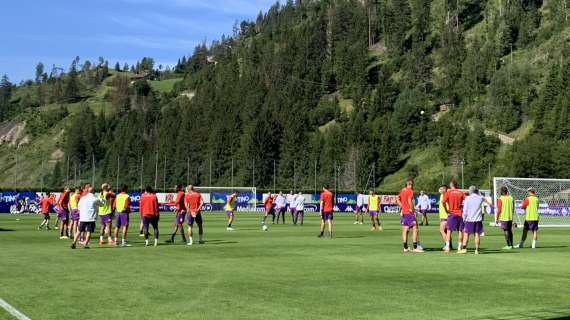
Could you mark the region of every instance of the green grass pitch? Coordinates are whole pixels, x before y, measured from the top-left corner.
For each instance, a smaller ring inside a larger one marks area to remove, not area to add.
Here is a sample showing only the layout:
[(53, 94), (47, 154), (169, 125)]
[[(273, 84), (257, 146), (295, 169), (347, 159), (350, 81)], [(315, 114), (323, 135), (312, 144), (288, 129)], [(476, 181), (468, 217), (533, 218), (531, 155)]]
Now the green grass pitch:
[[(335, 217), (335, 240), (316, 238), (319, 220), (314, 213), (307, 216), (305, 226), (270, 225), (268, 232), (261, 232), (259, 215), (238, 213), (234, 232), (225, 231), (225, 214), (205, 214), (206, 244), (189, 247), (181, 244), (145, 248), (137, 234), (138, 222), (135, 215), (129, 236), (134, 247), (128, 248), (100, 247), (94, 242), (91, 250), (70, 250), (68, 241), (58, 239), (58, 231), (36, 231), (41, 216), (24, 216), (0, 215), (0, 297), (32, 319), (405, 319), (512, 319), (561, 318), (570, 315), (570, 238), (568, 229), (540, 229), (538, 250), (524, 249), (502, 252), (503, 238), (498, 229), (489, 227), (482, 241), (482, 255), (443, 254), (440, 250), (441, 243), (436, 224), (421, 228), (422, 243), (427, 250), (425, 254), (402, 254), (398, 217), (383, 217), (385, 232), (371, 233), (368, 225), (353, 225), (349, 215)], [(174, 215), (163, 214), (161, 221), (161, 243), (168, 238)], [(0, 319), (11, 319), (9, 314), (0, 309)], [(516, 229), (514, 239), (520, 238), (520, 229)]]

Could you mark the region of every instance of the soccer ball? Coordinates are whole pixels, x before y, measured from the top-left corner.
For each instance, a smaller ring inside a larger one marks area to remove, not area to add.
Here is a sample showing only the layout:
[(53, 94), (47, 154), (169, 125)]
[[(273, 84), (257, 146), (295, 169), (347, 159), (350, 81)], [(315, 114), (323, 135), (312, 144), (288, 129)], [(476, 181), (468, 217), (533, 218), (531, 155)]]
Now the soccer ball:
[(267, 231), (268, 230), (268, 226), (267, 225), (263, 225), (262, 228), (263, 231)]

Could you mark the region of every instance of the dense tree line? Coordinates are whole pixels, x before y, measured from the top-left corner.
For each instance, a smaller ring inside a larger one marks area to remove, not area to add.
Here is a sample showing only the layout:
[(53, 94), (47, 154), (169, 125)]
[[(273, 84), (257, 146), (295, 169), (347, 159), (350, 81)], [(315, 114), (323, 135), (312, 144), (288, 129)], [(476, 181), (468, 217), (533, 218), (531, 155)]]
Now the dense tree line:
[[(234, 33), (210, 44), (197, 45), (192, 55), (181, 57), (173, 70), (158, 70), (152, 59), (146, 58), (132, 67), (116, 65), (104, 112), (97, 115), (84, 106), (67, 128), (65, 151), (73, 164), (89, 168), (95, 158), (98, 178), (112, 180), (120, 166), (121, 180), (133, 185), (154, 181), (156, 167), (168, 185), (188, 181), (198, 184), (231, 185), (252, 185), (269, 188), (274, 184), (273, 172), (279, 177), (277, 187), (313, 186), (316, 171), (317, 184), (334, 181), (343, 190), (361, 189), (380, 183), (382, 178), (400, 169), (412, 150), (435, 147), (441, 161), (447, 166), (465, 165), (467, 184), (485, 182), (490, 168), (493, 174), (567, 177), (570, 164), (566, 156), (570, 132), (569, 121), (570, 64), (564, 59), (568, 46), (560, 35), (569, 27), (567, 1), (421, 0), (384, 0), (380, 1), (324, 0), (320, 1), (291, 1), (275, 5), (252, 21), (236, 24)], [(81, 101), (85, 94), (108, 77), (108, 63), (102, 59), (94, 66), (75, 59), (66, 73), (47, 75), (39, 64), (35, 81), (18, 87), (18, 91), (30, 86), (28, 96), (19, 93), (17, 104), (23, 108), (42, 104)], [(158, 77), (167, 72), (184, 78), (171, 93), (159, 94), (144, 80), (132, 81), (122, 73), (127, 71), (151, 73)], [(485, 130), (508, 133), (529, 122), (533, 124), (527, 136), (502, 153), (498, 139), (486, 135)], [(4, 78), (0, 87), (0, 105), (15, 101), (10, 96), (12, 85)], [(54, 182), (62, 179), (62, 168), (56, 168)]]

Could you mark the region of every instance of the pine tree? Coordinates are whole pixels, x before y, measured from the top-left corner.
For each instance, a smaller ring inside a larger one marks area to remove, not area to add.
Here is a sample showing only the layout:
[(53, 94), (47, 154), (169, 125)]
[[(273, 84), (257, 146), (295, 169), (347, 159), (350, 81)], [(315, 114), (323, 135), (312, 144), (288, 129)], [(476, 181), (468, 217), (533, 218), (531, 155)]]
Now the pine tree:
[(77, 68), (77, 64), (75, 60), (72, 63), (69, 71), (66, 78), (64, 92), (64, 96), (66, 101), (75, 102), (80, 96), (80, 84), (78, 78)]
[(4, 74), (0, 80), (0, 121), (4, 121), (10, 111), (10, 101), (12, 94), (12, 85), (9, 80), (8, 76)]

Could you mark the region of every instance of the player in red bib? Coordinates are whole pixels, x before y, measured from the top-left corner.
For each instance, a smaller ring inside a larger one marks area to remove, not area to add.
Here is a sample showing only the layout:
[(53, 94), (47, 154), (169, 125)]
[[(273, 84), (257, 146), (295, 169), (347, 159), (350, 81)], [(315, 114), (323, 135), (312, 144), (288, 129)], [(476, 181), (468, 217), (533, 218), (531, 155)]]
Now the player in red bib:
[(193, 226), (195, 221), (198, 226), (199, 232), (199, 242), (200, 244), (204, 243), (203, 238), (203, 222), (202, 218), (201, 211), (203, 204), (203, 200), (201, 194), (197, 191), (196, 191), (192, 185), (191, 185), (186, 188), (185, 202), (189, 212), (187, 220), (188, 224), (188, 241), (187, 245), (191, 246), (193, 243)]
[(186, 242), (186, 238), (184, 229), (183, 225), (184, 221), (187, 211), (185, 200), (185, 194), (182, 190), (182, 186), (176, 184), (175, 189), (176, 194), (173, 205), (175, 206), (176, 214), (173, 231), (171, 238), (167, 243), (174, 243), (176, 234), (179, 232), (185, 244)]
[(155, 248), (158, 245), (159, 231), (158, 225), (160, 216), (158, 200), (156, 195), (151, 187), (147, 186), (144, 193), (140, 196), (140, 211), (142, 215), (143, 219), (145, 246), (149, 246), (149, 226), (153, 226), (154, 236), (154, 244)]
[(447, 221), (447, 226), (446, 243), (444, 248), (444, 252), (449, 253), (451, 249), (452, 232), (458, 231), (458, 252), (462, 250), (463, 231), (464, 227), (463, 218), (463, 203), (465, 199), (465, 194), (461, 191), (457, 189), (457, 182), (453, 179), (450, 183), (450, 189), (444, 194), (444, 203), (447, 207), (448, 216)]
[(69, 223), (69, 211), (70, 191), (69, 187), (65, 185), (64, 191), (59, 196), (55, 207), (59, 222), (60, 239), (69, 239), (69, 231), (68, 227)]
[(50, 230), (49, 224), (50, 216), (49, 211), (50, 213), (50, 208), (53, 204), (53, 200), (50, 192), (47, 192), (45, 196), (40, 200), (40, 206), (41, 212), (43, 216), (43, 219), (41, 223), (38, 227), (38, 230), (42, 230), (44, 226), (49, 230)]
[(415, 209), (413, 185), (413, 179), (410, 178), (406, 180), (406, 185), (400, 192), (397, 199), (397, 202), (401, 209), (401, 217), (400, 222), (402, 226), (402, 230), (403, 252), (406, 253), (410, 251), (408, 247), (408, 236), (410, 228), (412, 229), (413, 247), (413, 253), (420, 253), (424, 252), (419, 242), (419, 231), (415, 215)]
[(321, 238), (324, 236), (325, 223), (328, 227), (329, 238), (333, 239), (333, 219), (334, 201), (334, 197), (331, 191), (329, 191), (330, 188), (328, 184), (325, 184), (323, 187), (322, 192), (320, 196), (320, 210), (321, 216), (320, 233), (318, 237)]
[(266, 222), (268, 215), (272, 215), (272, 220), (274, 225), (275, 221), (275, 212), (273, 207), (274, 197), (270, 192), (265, 199), (264, 202), (264, 215), (262, 224), (265, 229), (266, 227)]

